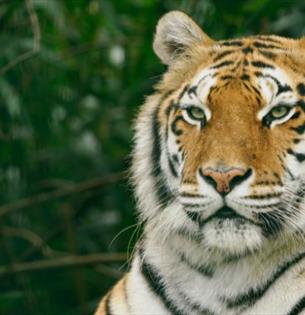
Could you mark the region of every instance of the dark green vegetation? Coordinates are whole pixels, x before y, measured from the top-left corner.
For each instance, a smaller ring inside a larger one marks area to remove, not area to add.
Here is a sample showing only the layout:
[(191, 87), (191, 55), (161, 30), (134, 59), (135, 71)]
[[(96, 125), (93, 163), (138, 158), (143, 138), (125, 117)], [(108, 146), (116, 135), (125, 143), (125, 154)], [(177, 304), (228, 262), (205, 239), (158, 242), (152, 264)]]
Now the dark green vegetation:
[(124, 172), (128, 171), (132, 132), (132, 121), (145, 96), (152, 92), (152, 87), (165, 69), (154, 56), (151, 45), (155, 24), (161, 15), (172, 9), (180, 9), (190, 14), (210, 36), (219, 39), (259, 33), (274, 33), (295, 37), (305, 33), (305, 1), (245, 0), (164, 1), (142, 0), (0, 0), (0, 192), (1, 203), (0, 210), (0, 315), (79, 315), (92, 314), (98, 300), (127, 267), (123, 253), (131, 252), (134, 242), (129, 240), (136, 234), (134, 200)]

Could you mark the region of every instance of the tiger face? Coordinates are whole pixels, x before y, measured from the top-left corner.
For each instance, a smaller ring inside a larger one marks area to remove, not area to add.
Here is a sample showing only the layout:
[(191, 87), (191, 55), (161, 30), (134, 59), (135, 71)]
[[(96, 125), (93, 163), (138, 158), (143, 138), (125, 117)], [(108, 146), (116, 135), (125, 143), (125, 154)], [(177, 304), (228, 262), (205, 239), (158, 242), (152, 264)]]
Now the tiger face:
[(187, 16), (179, 12), (173, 12), (164, 16), (158, 24), (154, 45), (156, 53), (169, 69), (156, 89), (156, 93), (147, 100), (137, 121), (133, 171), (136, 190), (143, 219), (147, 221), (149, 230), (171, 237), (177, 234), (188, 239), (196, 239), (205, 249), (214, 250), (225, 255), (242, 255), (262, 248), (265, 244), (303, 235), (305, 224), (304, 191), (305, 173), (305, 88), (304, 81), (305, 69), (304, 58), (305, 40), (295, 40), (274, 36), (256, 36), (239, 39), (214, 42)]

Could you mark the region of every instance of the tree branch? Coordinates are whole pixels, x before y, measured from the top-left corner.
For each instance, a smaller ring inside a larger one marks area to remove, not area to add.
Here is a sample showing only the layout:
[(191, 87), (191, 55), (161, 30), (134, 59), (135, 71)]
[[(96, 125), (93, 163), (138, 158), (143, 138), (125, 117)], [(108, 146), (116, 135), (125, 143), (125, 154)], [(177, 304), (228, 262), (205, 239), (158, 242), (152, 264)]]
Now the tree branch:
[(117, 279), (121, 278), (123, 276), (124, 272), (108, 266), (103, 264), (100, 264), (95, 267), (95, 271), (104, 275), (105, 276)]
[(0, 276), (16, 273), (27, 272), (32, 272), (46, 270), (63, 268), (80, 267), (78, 266), (96, 265), (102, 263), (119, 262), (126, 261), (128, 255), (124, 253), (102, 253), (100, 254), (92, 254), (84, 256), (76, 255), (58, 258), (43, 260), (39, 260), (31, 262), (18, 263), (14, 263), (9, 266), (0, 266)]
[(31, 50), (24, 53), (20, 55), (16, 58), (7, 64), (7, 65), (0, 69), (0, 75), (2, 75), (12, 68), (16, 66), (19, 63), (25, 61), (25, 60), (30, 58), (34, 55), (40, 51), (41, 32), (40, 29), (39, 20), (37, 15), (34, 9), (32, 0), (25, 0), (25, 2), (26, 8), (28, 13), (32, 28), (34, 37), (33, 40), (33, 47)]
[(48, 257), (51, 256), (54, 251), (49, 247), (39, 235), (30, 230), (23, 228), (19, 228), (7, 226), (1, 226), (0, 234), (1, 234), (6, 237), (14, 237), (21, 238), (28, 242), (32, 244), (32, 247), (36, 247), (34, 248), (40, 247), (42, 250), (43, 255)]
[(118, 173), (114, 173), (100, 178), (96, 178), (63, 188), (54, 191), (41, 193), (34, 196), (24, 198), (11, 203), (6, 205), (0, 206), (0, 217), (8, 214), (18, 210), (24, 208), (44, 203), (52, 200), (82, 192), (98, 188), (107, 184), (114, 183), (119, 181), (123, 179), (124, 173), (120, 172)]

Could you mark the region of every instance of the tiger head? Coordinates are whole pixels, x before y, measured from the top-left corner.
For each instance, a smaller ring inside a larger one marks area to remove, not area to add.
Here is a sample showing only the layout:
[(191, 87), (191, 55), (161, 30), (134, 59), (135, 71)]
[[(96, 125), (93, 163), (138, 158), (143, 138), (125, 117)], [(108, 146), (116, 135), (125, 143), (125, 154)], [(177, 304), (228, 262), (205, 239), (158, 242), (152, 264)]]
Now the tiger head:
[(305, 62), (305, 39), (296, 40), (275, 36), (255, 36), (223, 41), (213, 41), (187, 16), (181, 12), (173, 11), (162, 17), (157, 26), (154, 43), (155, 52), (168, 69), (152, 96), (148, 97), (137, 119), (133, 165), (133, 176), (141, 216), (147, 223), (147, 233), (169, 237), (178, 234), (190, 239), (195, 238), (206, 248), (219, 252), (238, 255), (261, 248), (268, 243), (301, 235), (305, 227), (304, 185), (305, 181)]

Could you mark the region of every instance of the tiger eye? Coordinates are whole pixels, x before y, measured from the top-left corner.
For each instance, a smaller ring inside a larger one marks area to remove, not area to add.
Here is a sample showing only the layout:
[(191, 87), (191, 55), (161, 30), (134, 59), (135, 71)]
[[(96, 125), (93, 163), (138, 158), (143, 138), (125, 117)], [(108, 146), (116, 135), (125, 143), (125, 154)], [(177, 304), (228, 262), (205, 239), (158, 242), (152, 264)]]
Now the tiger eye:
[(189, 108), (188, 107), (187, 112), (188, 114), (191, 119), (196, 120), (204, 120), (205, 118), (205, 114), (203, 110), (197, 107), (194, 106)]
[(277, 106), (273, 108), (270, 112), (270, 113), (272, 116), (274, 118), (278, 119), (282, 118), (287, 115), (290, 110), (290, 108), (286, 106), (282, 105), (281, 106)]

